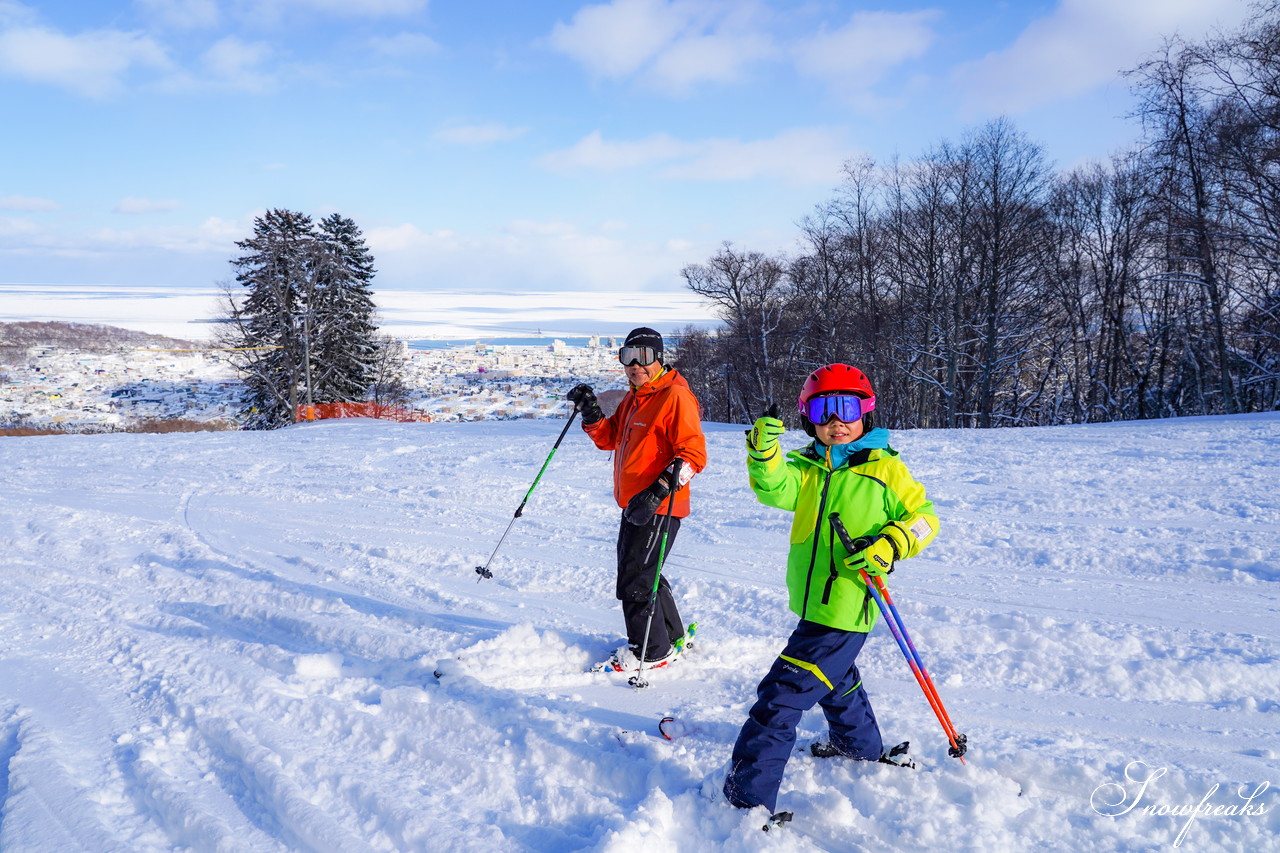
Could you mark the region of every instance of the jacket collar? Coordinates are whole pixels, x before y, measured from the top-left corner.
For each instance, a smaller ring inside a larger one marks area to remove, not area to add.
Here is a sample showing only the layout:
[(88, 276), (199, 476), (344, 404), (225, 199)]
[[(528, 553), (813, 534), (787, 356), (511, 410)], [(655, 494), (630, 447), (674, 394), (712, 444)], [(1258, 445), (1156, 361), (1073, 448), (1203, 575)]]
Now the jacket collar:
[(632, 392), (637, 396), (646, 396), (668, 387), (674, 383), (679, 375), (674, 369), (664, 367), (663, 371), (651, 381), (647, 382), (640, 386), (631, 386)]
[(850, 444), (828, 447), (815, 440), (805, 447), (790, 454), (793, 458), (801, 459), (834, 470), (844, 467), (855, 467), (881, 457), (883, 451), (889, 449), (889, 430), (877, 427)]

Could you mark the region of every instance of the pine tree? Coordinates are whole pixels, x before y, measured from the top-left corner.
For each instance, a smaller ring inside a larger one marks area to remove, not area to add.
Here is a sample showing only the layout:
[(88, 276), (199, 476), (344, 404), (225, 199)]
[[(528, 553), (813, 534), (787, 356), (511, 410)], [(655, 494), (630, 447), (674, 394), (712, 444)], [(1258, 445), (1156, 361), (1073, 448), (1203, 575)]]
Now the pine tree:
[(374, 379), (377, 346), (375, 312), (370, 285), (376, 273), (373, 258), (356, 223), (335, 213), (319, 222), (318, 238), (323, 246), (324, 265), (317, 278), (315, 321), (311, 333), (311, 348), (313, 393), (316, 402), (355, 401), (365, 398)]
[(301, 213), (274, 209), (255, 220), (253, 237), (236, 244), (245, 253), (232, 261), (238, 283), (248, 292), (240, 301), (229, 295), (227, 309), (231, 325), (225, 341), (236, 348), (235, 362), (244, 377), (246, 389), (241, 413), (249, 428), (273, 429), (293, 423), (300, 404), (362, 401), (374, 382), (377, 351), (375, 313), (370, 284), (375, 274), (373, 259), (355, 222), (334, 213), (315, 226), (311, 218)]
[(253, 237), (235, 244), (245, 253), (231, 262), (236, 271), (236, 281), (248, 291), (240, 304), (232, 303), (233, 341), (238, 347), (236, 363), (244, 377), (246, 391), (242, 404), (242, 415), (248, 428), (269, 429), (293, 423), (305, 379), (303, 324), (298, 321), (307, 308), (304, 296), (312, 269), (315, 246), (311, 217), (291, 211), (273, 209), (255, 220)]

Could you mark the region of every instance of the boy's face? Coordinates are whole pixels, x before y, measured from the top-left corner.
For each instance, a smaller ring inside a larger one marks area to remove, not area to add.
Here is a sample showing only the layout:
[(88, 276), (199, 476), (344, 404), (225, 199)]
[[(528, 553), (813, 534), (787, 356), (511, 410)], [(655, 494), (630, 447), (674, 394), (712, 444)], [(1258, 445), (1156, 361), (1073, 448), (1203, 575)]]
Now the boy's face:
[(817, 438), (825, 445), (829, 446), (846, 444), (855, 441), (865, 433), (862, 418), (846, 423), (833, 416), (828, 422), (814, 427)]

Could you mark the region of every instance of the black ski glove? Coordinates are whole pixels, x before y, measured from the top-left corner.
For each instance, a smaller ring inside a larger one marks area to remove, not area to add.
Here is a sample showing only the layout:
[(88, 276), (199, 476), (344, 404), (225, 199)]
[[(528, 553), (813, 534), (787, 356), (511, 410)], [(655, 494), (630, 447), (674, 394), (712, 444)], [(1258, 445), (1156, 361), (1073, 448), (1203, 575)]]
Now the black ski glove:
[(684, 464), (683, 460), (677, 459), (661, 473), (649, 487), (633, 496), (624, 512), (624, 518), (628, 523), (638, 526), (642, 526), (650, 522), (664, 500), (668, 498), (679, 475), (679, 468)]
[(604, 415), (599, 405), (593, 389), (589, 384), (579, 384), (569, 391), (566, 397), (573, 404), (575, 409), (582, 414), (582, 423), (589, 426), (596, 423), (603, 419)]

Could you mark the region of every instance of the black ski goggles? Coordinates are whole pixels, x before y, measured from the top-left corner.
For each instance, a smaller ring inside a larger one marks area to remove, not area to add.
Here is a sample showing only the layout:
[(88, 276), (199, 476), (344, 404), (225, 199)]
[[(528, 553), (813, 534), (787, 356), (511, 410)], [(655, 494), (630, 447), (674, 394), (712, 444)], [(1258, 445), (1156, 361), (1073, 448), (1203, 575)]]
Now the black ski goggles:
[(637, 365), (642, 366), (649, 366), (658, 360), (658, 352), (655, 348), (647, 346), (624, 346), (619, 349), (618, 357), (620, 362), (625, 366)]

